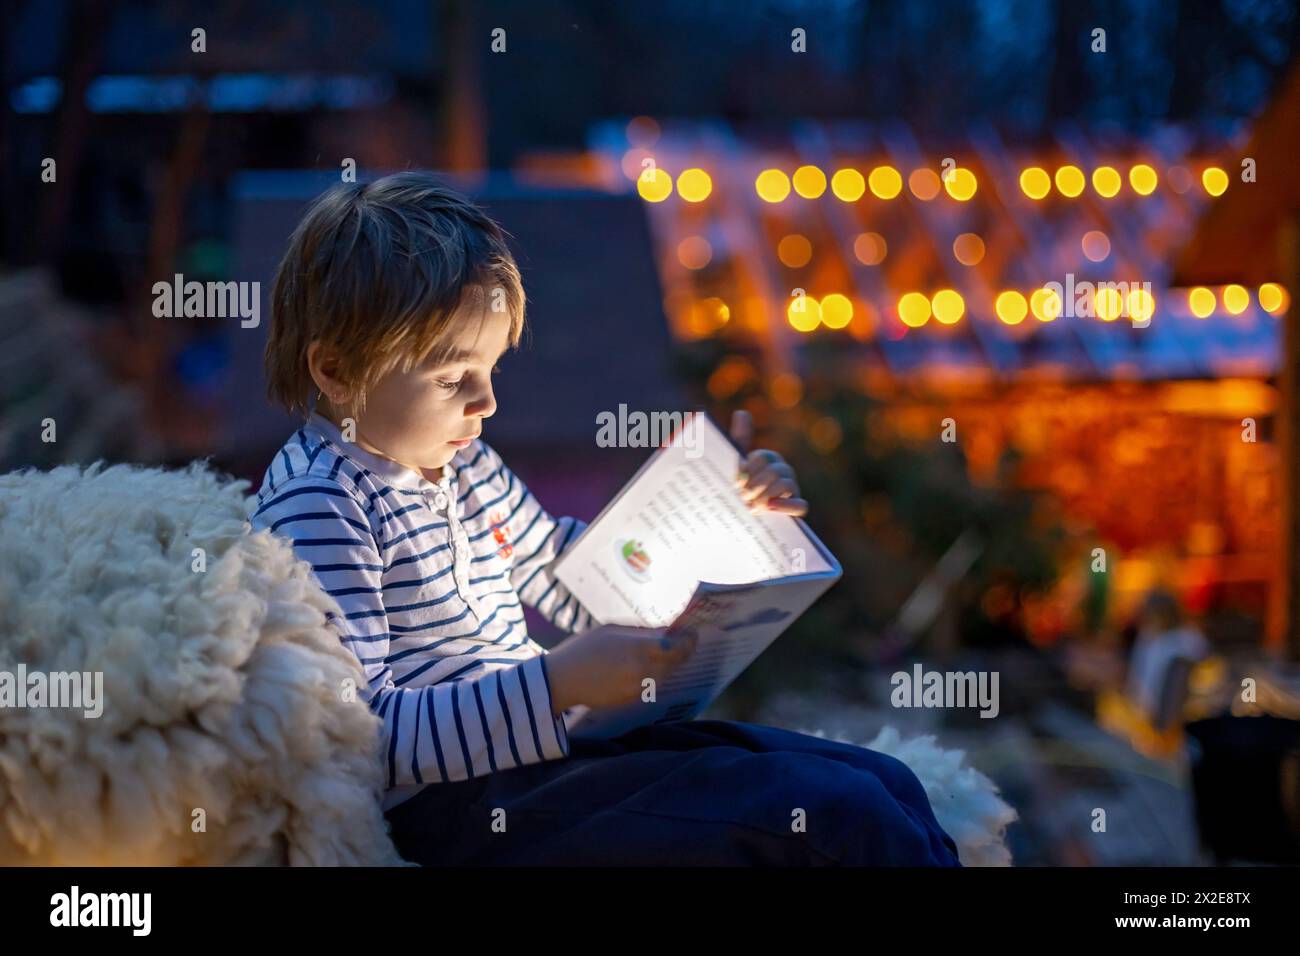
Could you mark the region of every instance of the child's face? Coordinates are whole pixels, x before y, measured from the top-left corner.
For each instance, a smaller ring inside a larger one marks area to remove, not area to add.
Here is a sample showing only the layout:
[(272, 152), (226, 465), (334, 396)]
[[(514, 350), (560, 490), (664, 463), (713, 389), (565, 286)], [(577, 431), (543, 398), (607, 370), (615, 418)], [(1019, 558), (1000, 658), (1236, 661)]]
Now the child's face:
[(507, 313), (475, 308), (456, 318), (463, 331), (452, 341), (453, 359), (436, 366), (427, 362), (404, 372), (398, 368), (385, 375), (367, 395), (365, 410), (356, 415), (356, 436), (359, 442), (414, 469), (436, 472), (483, 430), (483, 421), (497, 410), (490, 376), (509, 343), (510, 318)]

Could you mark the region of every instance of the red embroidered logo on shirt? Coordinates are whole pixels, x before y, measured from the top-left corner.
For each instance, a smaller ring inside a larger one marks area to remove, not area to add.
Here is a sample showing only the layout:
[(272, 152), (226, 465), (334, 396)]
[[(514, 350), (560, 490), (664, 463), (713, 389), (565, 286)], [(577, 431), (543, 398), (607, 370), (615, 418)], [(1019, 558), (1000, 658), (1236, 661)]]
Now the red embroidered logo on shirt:
[(500, 547), (497, 552), (500, 557), (507, 558), (513, 554), (513, 548), (508, 539), (508, 528), (503, 526), (506, 517), (499, 512), (493, 512), (490, 516), (493, 537)]

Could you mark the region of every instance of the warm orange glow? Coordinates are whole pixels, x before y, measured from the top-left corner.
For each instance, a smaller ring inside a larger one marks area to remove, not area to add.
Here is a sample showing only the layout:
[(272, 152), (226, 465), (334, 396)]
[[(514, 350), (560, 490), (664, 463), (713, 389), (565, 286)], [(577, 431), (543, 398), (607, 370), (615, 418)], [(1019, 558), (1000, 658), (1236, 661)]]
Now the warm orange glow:
[(1051, 180), (1046, 171), (1039, 167), (1029, 167), (1022, 171), (1019, 178), (1020, 186), (1025, 195), (1036, 201), (1044, 198), (1051, 189)]
[(796, 193), (805, 199), (816, 199), (823, 195), (826, 189), (827, 181), (825, 173), (818, 167), (811, 165), (807, 165), (797, 168), (793, 176), (793, 186)]
[(706, 267), (712, 259), (712, 249), (707, 240), (700, 236), (691, 236), (682, 240), (677, 247), (677, 257), (682, 266), (688, 269), (697, 270)]
[(872, 193), (880, 199), (889, 200), (898, 196), (902, 188), (902, 178), (899, 172), (890, 166), (881, 166), (873, 169), (867, 179)]
[(1188, 303), (1190, 311), (1198, 318), (1206, 318), (1214, 312), (1216, 303), (1214, 294), (1210, 289), (1203, 287), (1195, 287), (1188, 292)]
[(769, 384), (769, 393), (772, 399), (773, 405), (779, 408), (792, 408), (798, 404), (803, 395), (803, 383), (797, 374), (788, 371), (776, 373)]
[(678, 177), (677, 186), (678, 193), (684, 200), (694, 203), (703, 201), (711, 194), (712, 186), (711, 177), (701, 168), (690, 168), (681, 172)]
[(927, 168), (918, 168), (910, 174), (908, 182), (910, 190), (916, 198), (926, 201), (933, 200), (938, 194), (941, 186), (939, 177), (934, 171)]
[(953, 243), (953, 253), (958, 262), (966, 266), (975, 266), (982, 260), (985, 254), (985, 245), (981, 237), (973, 233), (962, 233), (956, 237)]
[(844, 168), (837, 171), (833, 176), (831, 182), (831, 190), (837, 198), (845, 202), (854, 202), (861, 198), (865, 191), (865, 181), (861, 173), (851, 168)]
[(1232, 315), (1239, 315), (1249, 307), (1250, 299), (1248, 291), (1242, 286), (1237, 284), (1230, 284), (1223, 289), (1222, 299), (1225, 310)]
[(930, 300), (924, 295), (918, 292), (909, 292), (901, 297), (898, 304), (898, 313), (901, 321), (906, 325), (913, 328), (918, 328), (926, 324), (931, 315), (931, 307)]
[(692, 305), (688, 317), (688, 321), (691, 332), (697, 336), (705, 336), (714, 333), (730, 320), (730, 307), (722, 300), (715, 297), (710, 297)]
[(735, 394), (749, 382), (757, 377), (757, 371), (747, 359), (737, 356), (730, 356), (722, 361), (710, 376), (706, 386), (710, 395), (718, 399), (727, 398)]
[(964, 300), (955, 290), (945, 289), (938, 292), (933, 296), (931, 304), (933, 314), (936, 320), (946, 325), (951, 325), (960, 320), (965, 311)]
[(857, 259), (864, 265), (873, 266), (880, 264), (885, 258), (887, 254), (887, 245), (885, 239), (877, 233), (871, 232), (859, 234), (854, 243), (854, 253)]
[(661, 168), (656, 167), (647, 167), (637, 180), (637, 190), (642, 198), (650, 202), (662, 202), (671, 195), (673, 188), (673, 181), (671, 176)]
[(815, 420), (808, 432), (809, 441), (815, 450), (823, 454), (831, 452), (842, 443), (842, 428), (836, 418), (825, 416)]
[(999, 294), (995, 302), (995, 310), (1000, 320), (1008, 325), (1017, 325), (1023, 321), (1028, 313), (1028, 304), (1020, 291), (1008, 290)]
[(778, 257), (782, 264), (789, 268), (801, 268), (811, 260), (813, 250), (810, 241), (804, 236), (798, 233), (786, 235), (780, 240), (777, 250)]
[(978, 185), (975, 175), (968, 169), (958, 167), (948, 173), (944, 181), (944, 186), (949, 195), (954, 199), (960, 201), (969, 201), (977, 191)]
[(837, 293), (833, 293), (823, 297), (820, 304), (821, 308), (821, 320), (828, 328), (839, 329), (846, 327), (853, 318), (854, 311), (851, 301), (844, 295)]
[(755, 186), (757, 194), (765, 201), (771, 203), (778, 203), (787, 198), (791, 190), (791, 185), (788, 177), (783, 171), (776, 169), (766, 169), (761, 172), (756, 179)]

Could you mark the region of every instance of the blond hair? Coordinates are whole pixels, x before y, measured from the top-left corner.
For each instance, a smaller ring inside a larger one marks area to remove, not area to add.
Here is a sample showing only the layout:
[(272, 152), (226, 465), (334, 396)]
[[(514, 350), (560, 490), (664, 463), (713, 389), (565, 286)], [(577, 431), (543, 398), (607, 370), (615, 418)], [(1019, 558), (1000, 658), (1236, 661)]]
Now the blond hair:
[(314, 386), (307, 360), (308, 345), (318, 340), (336, 347), (339, 357), (338, 377), (348, 385), (352, 407), (363, 410), (366, 392), (383, 376), (397, 367), (406, 370), (449, 349), (457, 329), (451, 317), (476, 298), (511, 315), (509, 345), (516, 348), (523, 333), (525, 298), (519, 270), (508, 248), (504, 231), (480, 208), (428, 173), (402, 172), (369, 183), (338, 185), (317, 199), (296, 228), (275, 277), (271, 295), (271, 321), (264, 362), (269, 398), (290, 411), (308, 415)]

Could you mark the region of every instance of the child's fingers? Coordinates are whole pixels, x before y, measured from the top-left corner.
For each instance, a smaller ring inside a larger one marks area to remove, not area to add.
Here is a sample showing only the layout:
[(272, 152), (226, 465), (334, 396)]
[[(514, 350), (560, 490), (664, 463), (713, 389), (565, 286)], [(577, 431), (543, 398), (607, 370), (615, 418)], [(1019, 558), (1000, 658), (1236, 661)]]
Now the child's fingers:
[(793, 474), (793, 469), (787, 464), (782, 462), (767, 467), (753, 477), (748, 485), (740, 491), (741, 497), (749, 506), (768, 497), (795, 496), (799, 493)]
[(741, 484), (747, 483), (754, 475), (770, 465), (784, 461), (778, 452), (768, 449), (757, 449), (743, 456), (738, 469), (737, 482)]
[(787, 498), (768, 498), (766, 507), (767, 511), (795, 516), (802, 516), (808, 513), (808, 505), (805, 499), (793, 497)]

